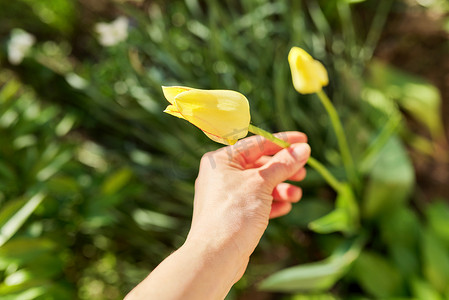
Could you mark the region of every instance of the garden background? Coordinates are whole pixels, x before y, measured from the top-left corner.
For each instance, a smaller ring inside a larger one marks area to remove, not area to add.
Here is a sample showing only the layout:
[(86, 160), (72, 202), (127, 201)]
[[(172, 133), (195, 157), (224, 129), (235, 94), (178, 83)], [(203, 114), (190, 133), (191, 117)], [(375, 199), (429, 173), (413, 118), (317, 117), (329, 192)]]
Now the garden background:
[(449, 3), (444, 0), (276, 0), (189, 0), (155, 1), (137, 0), (0, 0), (0, 299), (120, 299), (185, 240), (192, 212), (193, 186), (202, 154), (220, 147), (193, 126), (162, 113), (167, 104), (160, 85), (182, 85), (200, 88), (237, 90), (249, 98), (253, 123), (269, 131), (299, 130), (307, 133), (313, 154), (341, 181), (346, 179), (336, 140), (327, 114), (315, 96), (295, 93), (286, 56), (292, 46), (301, 46), (327, 67), (331, 83), (324, 89), (333, 100), (349, 138), (350, 149), (361, 179), (351, 201), (335, 193), (313, 169), (301, 184), (305, 195), (288, 216), (273, 220), (252, 258), (246, 274), (233, 288), (227, 299), (398, 299), (449, 300), (449, 45)]

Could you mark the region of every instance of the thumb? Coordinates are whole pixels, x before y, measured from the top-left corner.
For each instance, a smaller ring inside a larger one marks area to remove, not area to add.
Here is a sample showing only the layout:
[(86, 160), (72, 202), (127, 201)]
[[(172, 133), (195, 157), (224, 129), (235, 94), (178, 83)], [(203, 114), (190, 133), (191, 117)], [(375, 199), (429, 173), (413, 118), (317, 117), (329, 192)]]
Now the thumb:
[(280, 183), (286, 180), (298, 172), (305, 164), (310, 156), (311, 149), (309, 145), (305, 143), (292, 144), (289, 148), (283, 149), (273, 156), (269, 161), (259, 168), (259, 173), (262, 177), (267, 185), (272, 189)]

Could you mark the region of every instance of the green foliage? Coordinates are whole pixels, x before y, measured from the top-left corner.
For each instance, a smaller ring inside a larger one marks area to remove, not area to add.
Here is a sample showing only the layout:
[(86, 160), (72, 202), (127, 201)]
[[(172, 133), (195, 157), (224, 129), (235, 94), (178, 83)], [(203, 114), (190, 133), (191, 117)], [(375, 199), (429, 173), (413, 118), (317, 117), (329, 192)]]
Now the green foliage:
[(392, 297), (402, 295), (401, 290), (403, 286), (403, 282), (401, 275), (391, 262), (384, 258), (380, 255), (369, 251), (363, 251), (354, 264), (353, 274), (357, 279), (363, 289), (370, 295), (378, 299), (388, 299)]
[(291, 300), (336, 300), (337, 298), (330, 294), (318, 294), (316, 295), (296, 295), (291, 298)]
[(415, 298), (422, 300), (426, 299), (433, 300), (438, 300), (443, 299), (439, 293), (434, 289), (432, 287), (430, 284), (420, 279), (416, 279), (412, 281), (412, 291)]
[[(151, 215), (149, 210), (156, 207), (135, 204), (148, 195), (158, 195), (147, 191), (142, 182), (137, 180), (135, 166), (109, 154), (104, 148), (80, 136), (72, 127), (81, 122), (75, 114), (65, 114), (56, 106), (43, 105), (29, 89), (22, 87), (17, 78), (6, 79), (0, 93), (0, 133), (1, 181), (0, 199), (2, 203), (0, 211), (0, 275), (2, 279), (0, 295), (14, 299), (37, 299), (41, 296), (52, 299), (68, 299), (80, 297), (87, 298), (97, 295), (106, 299), (123, 297), (123, 292), (117, 287), (110, 287), (119, 283), (122, 290), (130, 289), (135, 283), (134, 275), (143, 278), (149, 271), (151, 267), (133, 268), (125, 266), (136, 264), (134, 256), (139, 254), (138, 250), (123, 255), (120, 262), (111, 264), (107, 257), (115, 258), (114, 251), (120, 251), (122, 240), (131, 240), (134, 244), (151, 243), (153, 248), (141, 250), (150, 258), (149, 266), (154, 265), (170, 252), (173, 247), (161, 237), (168, 229), (178, 231), (186, 225), (178, 218), (168, 226), (169, 217), (162, 213)], [(120, 281), (116, 268), (125, 268), (122, 276), (130, 276)], [(12, 74), (4, 73), (3, 81)], [(134, 232), (132, 237), (128, 236), (130, 230)]]
[(348, 270), (351, 265), (358, 257), (363, 246), (364, 241), (361, 238), (344, 242), (334, 251), (330, 257), (322, 261), (306, 264), (285, 269), (272, 275), (261, 283), (260, 288), (264, 290), (270, 290), (287, 292), (304, 291), (313, 292), (329, 290)]
[(336, 231), (340, 231), (347, 234), (352, 234), (359, 229), (359, 209), (353, 192), (350, 186), (347, 183), (338, 193), (334, 210), (328, 214), (314, 221), (309, 224), (310, 229), (318, 233), (331, 233)]
[(449, 248), (449, 207), (448, 203), (440, 201), (436, 201), (430, 204), (427, 208), (425, 212), (427, 217), (428, 223), (430, 229), (435, 235), (437, 237), (445, 244), (446, 248)]
[(20, 199), (14, 200), (10, 202), (5, 206), (3, 208), (0, 215), (0, 226), (1, 230), (0, 235), (0, 246), (4, 245), (18, 230), (39, 205), (45, 197), (43, 194), (39, 193), (33, 196), (29, 199)]
[(370, 173), (370, 179), (367, 184), (364, 196), (363, 211), (364, 215), (368, 218), (378, 217), (382, 214), (402, 206), (408, 199), (413, 187), (414, 181), (414, 174), (412, 165), (403, 146), (397, 138), (391, 138), (387, 143), (379, 154), (377, 159)]
[(370, 65), (370, 80), (369, 85), (381, 92), (388, 98), (397, 101), (400, 107), (412, 115), (418, 121), (425, 125), (433, 136), (440, 138), (444, 133), (442, 119), (439, 113), (441, 110), (441, 97), (438, 89), (429, 83), (422, 79), (400, 71), (376, 61)]
[(441, 243), (434, 235), (432, 231), (426, 231), (422, 238), (421, 246), (423, 265), (423, 272), (425, 277), (432, 285), (437, 291), (442, 292), (446, 290), (449, 279), (449, 258), (447, 250)]
[(399, 209), (393, 210), (383, 215), (379, 221), (379, 228), (381, 237), (383, 242), (386, 246), (390, 257), (394, 261), (394, 265), (399, 269), (404, 277), (409, 278), (416, 276), (420, 273), (420, 258), (419, 249), (422, 225), (418, 218), (416, 212), (406, 207), (402, 207)]

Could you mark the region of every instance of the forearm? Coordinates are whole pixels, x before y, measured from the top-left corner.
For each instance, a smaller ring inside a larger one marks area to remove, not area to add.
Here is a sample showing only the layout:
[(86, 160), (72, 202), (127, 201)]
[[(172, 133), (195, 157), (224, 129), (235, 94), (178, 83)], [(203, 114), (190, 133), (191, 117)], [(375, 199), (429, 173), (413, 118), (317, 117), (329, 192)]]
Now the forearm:
[(186, 243), (179, 249), (161, 263), (155, 270), (127, 295), (126, 300), (155, 299), (159, 299), (163, 300), (168, 299), (224, 299), (237, 278), (246, 266), (248, 258), (239, 258), (226, 247), (199, 243), (195, 244), (191, 243)]

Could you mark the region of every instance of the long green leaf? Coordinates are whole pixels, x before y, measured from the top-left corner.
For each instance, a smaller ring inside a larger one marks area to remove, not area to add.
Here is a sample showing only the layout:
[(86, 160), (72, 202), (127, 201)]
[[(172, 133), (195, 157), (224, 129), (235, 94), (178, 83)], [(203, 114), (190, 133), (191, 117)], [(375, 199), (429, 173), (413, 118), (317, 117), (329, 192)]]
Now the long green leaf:
[[(42, 193), (38, 193), (29, 199), (18, 200), (9, 204), (4, 210), (10, 213), (3, 213), (3, 210), (0, 214), (0, 247), (13, 236), (25, 222), (28, 218), (34, 211), (39, 205), (46, 196)], [(11, 208), (15, 208), (12, 212)]]
[(344, 184), (338, 193), (336, 204), (336, 208), (332, 212), (310, 223), (309, 228), (314, 231), (320, 233), (330, 233), (340, 231), (347, 234), (352, 234), (356, 232), (359, 227), (359, 209), (353, 192), (351, 188), (348, 184)]
[(435, 235), (431, 230), (427, 230), (422, 236), (422, 240), (421, 245), (422, 249), (423, 271), (425, 277), (437, 291), (443, 293), (448, 286), (449, 278), (449, 253), (442, 243)]
[(441, 201), (439, 202), (430, 203), (426, 210), (426, 214), (429, 226), (438, 238), (444, 242), (447, 249), (449, 249), (449, 204)]
[(419, 278), (414, 278), (411, 282), (411, 286), (413, 295), (416, 299), (421, 300), (443, 300), (442, 296), (427, 282)]
[(272, 275), (266, 279), (260, 284), (259, 288), (263, 290), (272, 291), (290, 292), (301, 291), (314, 291), (312, 292), (324, 291), (332, 287), (348, 270), (352, 263), (356, 260), (360, 253), (364, 243), (364, 239), (360, 237), (346, 241), (339, 247), (335, 251), (330, 257), (322, 261), (318, 262), (301, 265), (282, 270)]
[(391, 262), (382, 256), (372, 251), (363, 251), (354, 264), (353, 271), (360, 285), (368, 294), (373, 296), (377, 299), (389, 299), (392, 297), (401, 295), (401, 290), (403, 287), (403, 279), (400, 273)]

